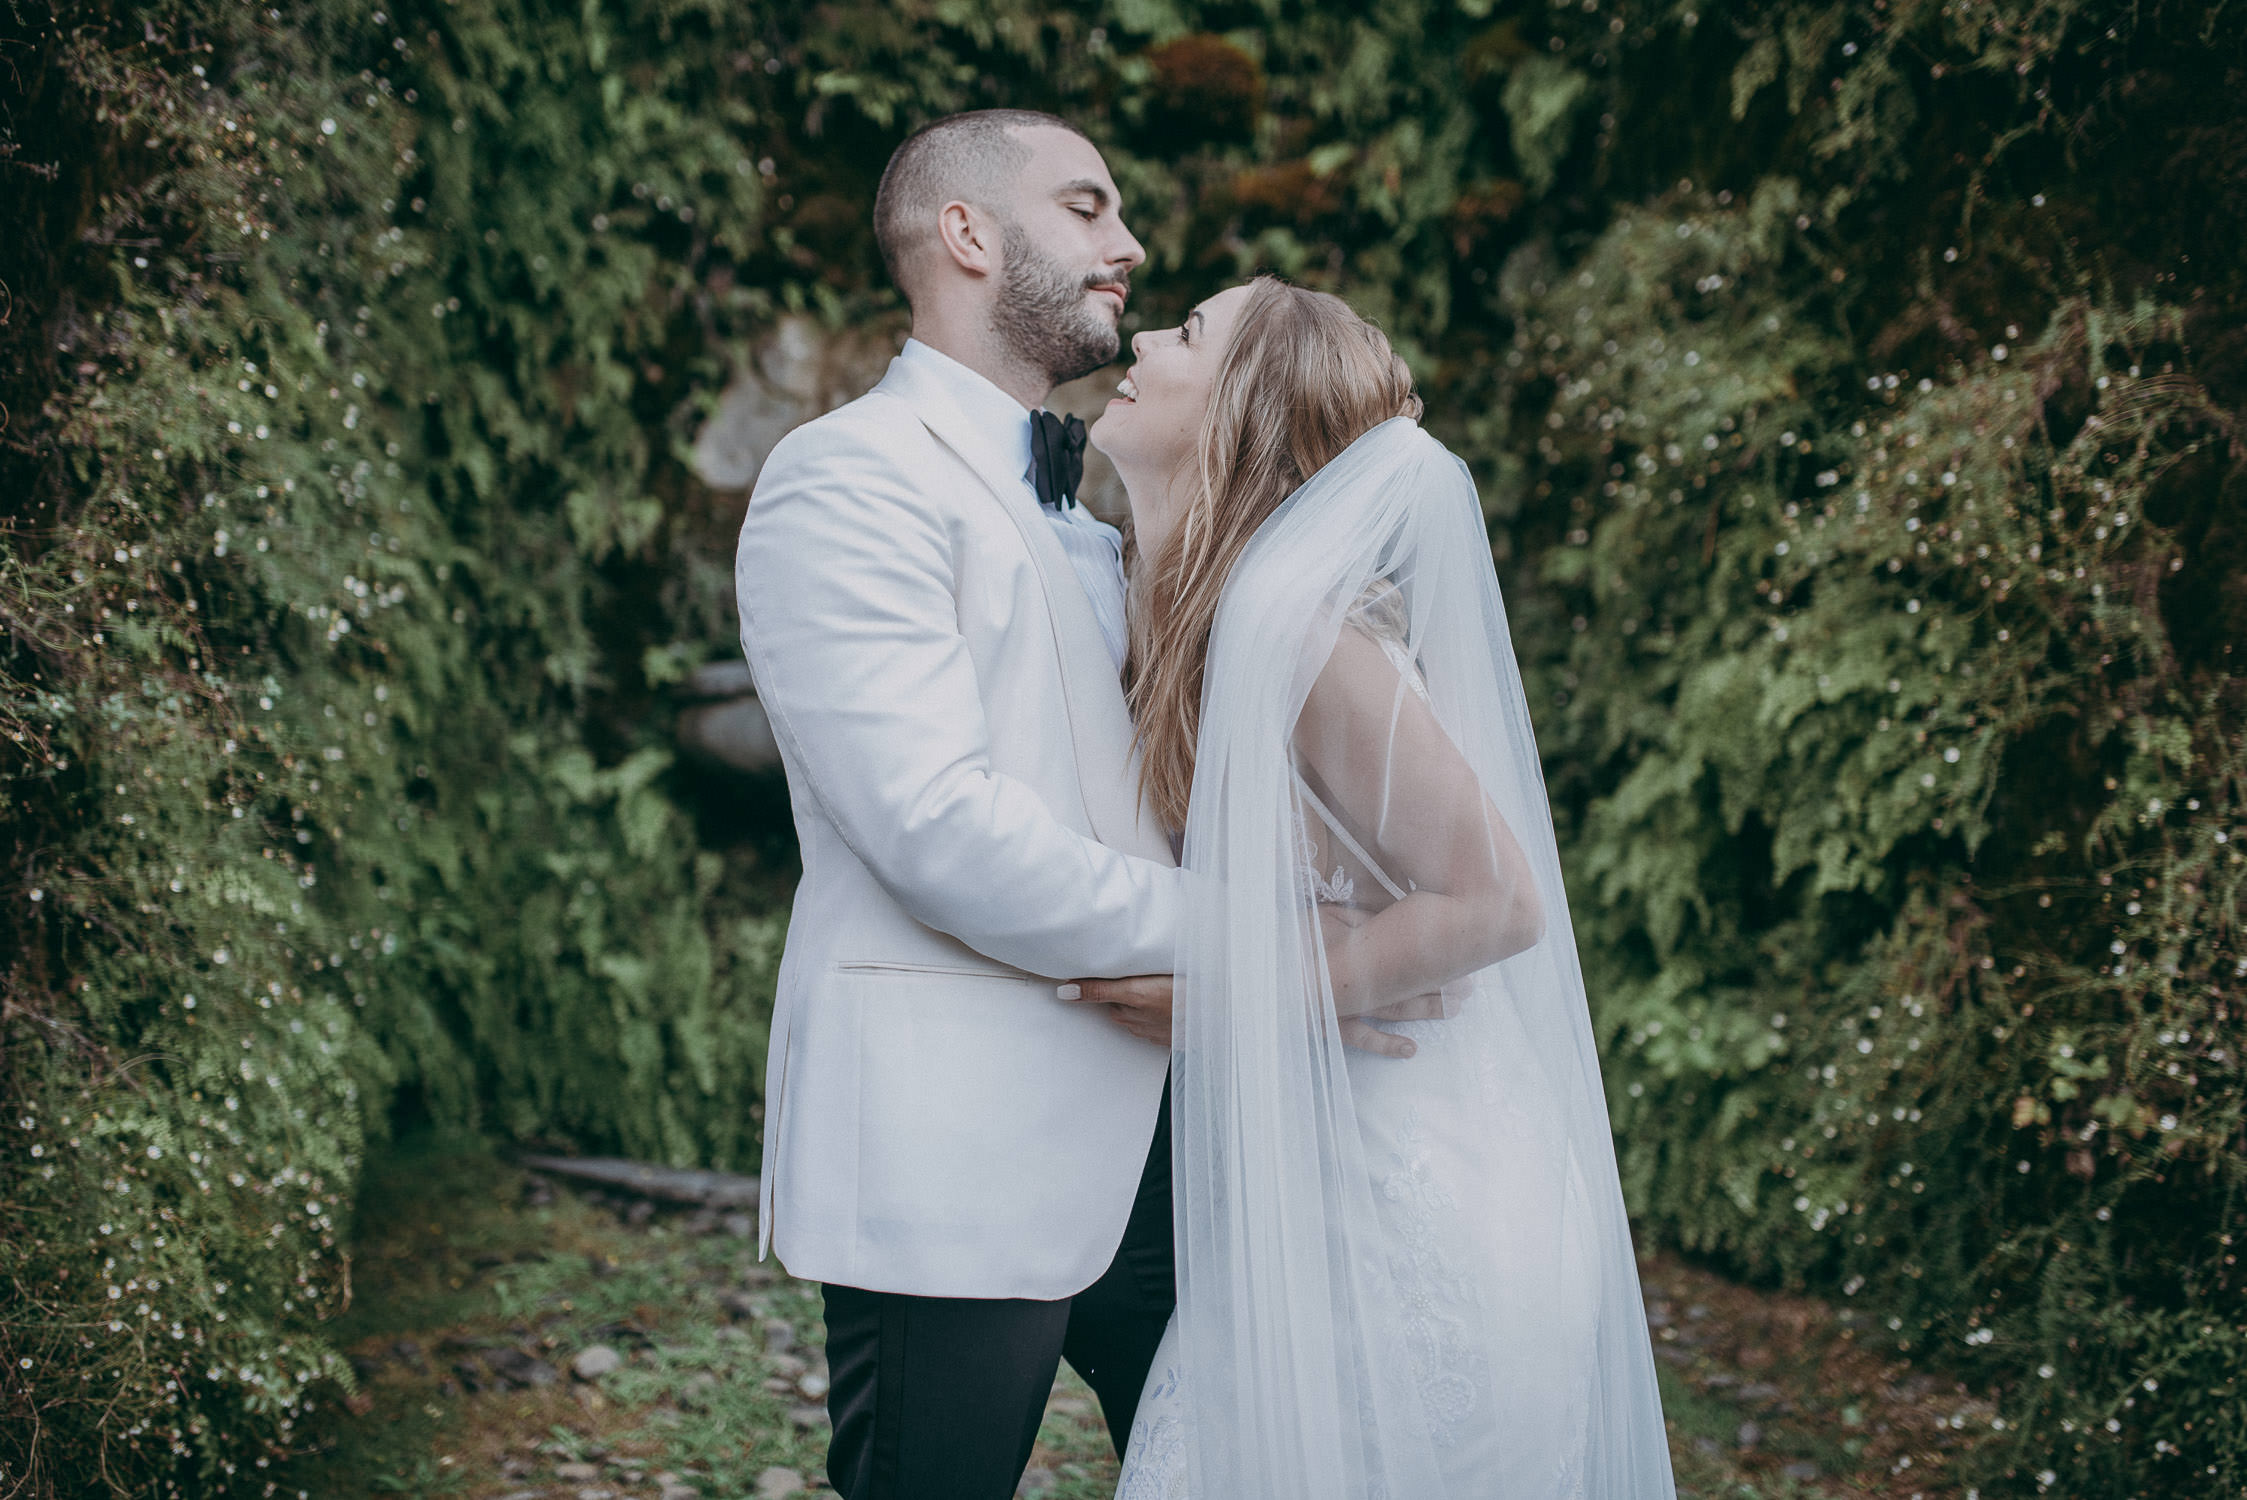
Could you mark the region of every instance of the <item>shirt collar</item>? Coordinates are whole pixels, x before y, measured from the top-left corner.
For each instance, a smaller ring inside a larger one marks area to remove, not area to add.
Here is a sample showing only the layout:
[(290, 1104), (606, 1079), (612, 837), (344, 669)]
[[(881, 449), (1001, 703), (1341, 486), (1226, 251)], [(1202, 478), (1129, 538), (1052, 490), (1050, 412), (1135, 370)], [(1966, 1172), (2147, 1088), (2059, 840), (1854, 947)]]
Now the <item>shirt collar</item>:
[(1030, 410), (986, 377), (917, 339), (908, 338), (899, 356), (934, 377), (978, 433), (994, 444), (1009, 472), (1028, 477), (1032, 461)]

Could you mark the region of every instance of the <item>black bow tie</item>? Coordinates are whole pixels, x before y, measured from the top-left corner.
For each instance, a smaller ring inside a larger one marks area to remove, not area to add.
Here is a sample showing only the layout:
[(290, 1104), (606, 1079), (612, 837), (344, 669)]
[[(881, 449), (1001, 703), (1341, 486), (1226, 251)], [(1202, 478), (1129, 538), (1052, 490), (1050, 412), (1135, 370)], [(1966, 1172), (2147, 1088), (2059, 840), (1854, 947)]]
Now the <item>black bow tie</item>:
[(1031, 412), (1032, 477), (1040, 503), (1057, 509), (1076, 503), (1076, 494), (1082, 478), (1086, 430), (1084, 422), (1074, 416), (1060, 417), (1042, 409)]

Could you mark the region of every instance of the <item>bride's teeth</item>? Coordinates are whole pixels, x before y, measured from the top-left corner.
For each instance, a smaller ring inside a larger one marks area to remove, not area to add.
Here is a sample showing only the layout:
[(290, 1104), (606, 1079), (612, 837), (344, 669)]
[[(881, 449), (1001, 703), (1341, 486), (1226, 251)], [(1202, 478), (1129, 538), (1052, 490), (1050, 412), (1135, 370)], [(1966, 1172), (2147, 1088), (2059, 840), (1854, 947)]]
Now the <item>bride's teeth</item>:
[(1135, 383), (1127, 376), (1119, 384), (1116, 389), (1123, 398), (1129, 400), (1135, 400), (1137, 392)]

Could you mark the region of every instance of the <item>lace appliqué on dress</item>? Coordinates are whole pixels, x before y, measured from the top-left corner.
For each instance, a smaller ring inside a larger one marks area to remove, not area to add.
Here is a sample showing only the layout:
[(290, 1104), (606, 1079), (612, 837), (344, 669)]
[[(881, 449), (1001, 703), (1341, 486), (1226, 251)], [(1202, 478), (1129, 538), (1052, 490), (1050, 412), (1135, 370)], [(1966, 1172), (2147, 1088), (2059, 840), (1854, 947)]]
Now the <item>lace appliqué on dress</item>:
[(1127, 1460), (1115, 1500), (1188, 1500), (1185, 1446), (1188, 1432), (1180, 1366), (1172, 1362), (1150, 1377), (1127, 1446)]
[(1476, 1281), (1445, 1252), (1442, 1220), (1457, 1223), (1462, 1208), (1431, 1167), (1429, 1139), (1416, 1110), (1408, 1110), (1398, 1124), (1391, 1168), (1378, 1182), (1398, 1243), (1391, 1256), (1391, 1273), (1406, 1310), (1405, 1330), (1433, 1440), (1440, 1449), (1457, 1444), (1461, 1428), (1482, 1406), (1481, 1394), (1490, 1381), (1487, 1359), (1472, 1343), (1467, 1313), (1480, 1303)]

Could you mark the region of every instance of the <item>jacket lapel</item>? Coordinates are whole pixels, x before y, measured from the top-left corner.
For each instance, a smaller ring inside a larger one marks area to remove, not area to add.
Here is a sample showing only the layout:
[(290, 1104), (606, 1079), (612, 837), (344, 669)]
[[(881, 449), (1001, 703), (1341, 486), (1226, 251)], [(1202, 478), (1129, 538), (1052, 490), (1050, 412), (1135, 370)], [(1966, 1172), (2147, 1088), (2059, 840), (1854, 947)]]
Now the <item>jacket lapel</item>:
[(1175, 863), (1169, 843), (1148, 815), (1139, 792), (1133, 728), (1109, 652), (1078, 575), (1020, 473), (1008, 473), (1003, 448), (983, 435), (929, 375), (902, 358), (894, 360), (877, 389), (904, 400), (929, 430), (982, 480), (985, 488), (1017, 528), (1036, 565), (1052, 624), (1084, 809), (1095, 836), (1110, 847), (1167, 864)]

